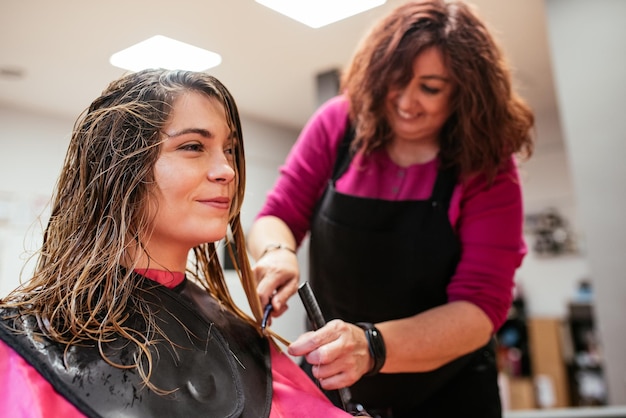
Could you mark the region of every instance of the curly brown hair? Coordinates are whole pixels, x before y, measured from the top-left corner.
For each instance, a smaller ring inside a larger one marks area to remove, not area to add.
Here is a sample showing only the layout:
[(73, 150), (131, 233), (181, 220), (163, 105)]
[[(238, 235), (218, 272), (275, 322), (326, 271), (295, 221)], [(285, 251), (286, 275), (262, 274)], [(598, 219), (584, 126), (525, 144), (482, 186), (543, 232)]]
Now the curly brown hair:
[[(76, 121), (64, 163), (52, 200), (51, 215), (46, 228), (33, 277), (21, 287), (12, 292), (0, 303), (0, 307), (17, 307), (20, 313), (36, 315), (42, 327), (41, 332), (52, 340), (69, 345), (93, 340), (99, 344), (112, 338), (123, 338), (136, 345), (142, 355), (136, 356), (136, 366), (146, 384), (156, 390), (149, 382), (152, 365), (148, 338), (124, 324), (126, 306), (136, 306), (148, 324), (153, 324), (147, 306), (134, 294), (133, 269), (137, 260), (129, 259), (129, 248), (144, 248), (141, 239), (151, 224), (147, 208), (155, 189), (154, 166), (159, 156), (162, 139), (161, 130), (169, 115), (176, 98), (189, 91), (199, 92), (223, 104), (234, 145), (235, 193), (229, 218), (230, 239), (226, 242), (231, 254), (240, 254), (234, 262), (255, 319), (251, 318), (238, 308), (230, 296), (214, 243), (206, 243), (193, 248), (193, 255), (186, 273), (231, 311), (258, 329), (262, 312), (246, 251), (244, 235), (240, 221), (240, 212), (245, 190), (245, 170), (243, 140), (239, 115), (234, 99), (224, 85), (217, 79), (205, 73), (152, 69), (126, 75), (111, 83)], [(153, 338), (168, 338), (158, 333)]]
[(362, 41), (341, 78), (341, 88), (350, 100), (350, 117), (357, 130), (352, 149), (368, 153), (383, 146), (392, 140), (393, 134), (385, 116), (384, 101), (390, 86), (406, 85), (412, 78), (413, 63), (417, 55), (426, 49), (434, 46), (440, 49), (455, 85), (451, 115), (444, 125), (440, 137), (440, 157), (444, 165), (456, 165), (461, 176), (483, 172), (490, 180), (494, 177), (504, 160), (516, 153), (529, 158), (533, 151), (532, 129), (534, 124), (533, 111), (512, 89), (510, 70), (499, 47), (485, 24), (470, 6), (462, 2), (433, 1), (410, 1), (398, 7), (376, 24)]

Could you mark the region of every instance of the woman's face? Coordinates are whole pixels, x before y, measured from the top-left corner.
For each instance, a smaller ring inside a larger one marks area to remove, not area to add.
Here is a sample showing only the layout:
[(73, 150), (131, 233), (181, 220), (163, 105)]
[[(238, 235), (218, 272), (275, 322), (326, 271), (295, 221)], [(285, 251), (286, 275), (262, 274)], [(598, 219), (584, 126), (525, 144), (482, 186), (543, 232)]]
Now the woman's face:
[(436, 47), (431, 47), (418, 54), (413, 63), (413, 77), (406, 86), (391, 86), (386, 97), (386, 115), (396, 140), (421, 141), (427, 141), (437, 143), (439, 132), (451, 113), (451, 99), (454, 86), (440, 50)]
[(185, 261), (189, 249), (202, 243), (218, 241), (225, 236), (229, 219), (229, 213), (235, 191), (234, 146), (222, 103), (197, 92), (188, 92), (175, 100), (172, 111), (163, 129), (164, 140), (154, 170), (157, 202), (152, 232), (147, 243), (149, 253), (155, 261), (168, 265), (167, 260), (182, 254)]

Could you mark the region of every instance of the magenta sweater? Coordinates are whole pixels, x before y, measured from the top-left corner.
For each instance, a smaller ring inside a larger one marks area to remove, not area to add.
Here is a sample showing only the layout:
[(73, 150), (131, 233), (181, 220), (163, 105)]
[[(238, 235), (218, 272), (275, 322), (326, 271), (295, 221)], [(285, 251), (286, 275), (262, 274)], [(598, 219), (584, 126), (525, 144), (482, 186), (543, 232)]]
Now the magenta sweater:
[[(461, 243), (461, 259), (447, 289), (449, 301), (469, 301), (480, 307), (492, 321), (495, 332), (505, 321), (512, 299), (515, 272), (527, 251), (523, 236), (523, 213), (521, 188), (516, 162), (512, 157), (500, 171), (490, 187), (483, 176), (478, 175), (456, 185), (451, 199), (449, 217)], [(322, 105), (305, 126), (280, 171), (280, 176), (257, 217), (273, 215), (285, 221), (293, 233), (299, 245), (309, 230), (311, 217), (316, 203), (323, 192), (331, 175), (339, 143), (343, 137), (347, 124), (348, 103), (345, 97), (339, 96)], [(383, 149), (366, 158), (357, 154), (346, 172), (336, 183), (337, 191), (348, 195), (389, 200), (420, 200), (429, 198), (437, 175), (438, 160), (403, 168), (393, 163)]]

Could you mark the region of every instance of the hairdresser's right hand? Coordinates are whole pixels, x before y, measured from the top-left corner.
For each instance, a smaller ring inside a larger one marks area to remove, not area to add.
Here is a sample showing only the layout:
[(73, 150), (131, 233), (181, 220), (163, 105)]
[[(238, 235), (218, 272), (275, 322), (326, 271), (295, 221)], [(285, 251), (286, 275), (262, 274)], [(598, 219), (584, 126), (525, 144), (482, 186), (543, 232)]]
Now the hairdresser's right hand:
[(299, 281), (299, 268), (297, 256), (293, 252), (283, 250), (269, 252), (259, 259), (256, 263), (253, 269), (258, 284), (257, 291), (263, 307), (271, 300), (273, 308), (271, 316), (277, 317), (283, 314), (288, 308), (287, 300), (297, 292)]

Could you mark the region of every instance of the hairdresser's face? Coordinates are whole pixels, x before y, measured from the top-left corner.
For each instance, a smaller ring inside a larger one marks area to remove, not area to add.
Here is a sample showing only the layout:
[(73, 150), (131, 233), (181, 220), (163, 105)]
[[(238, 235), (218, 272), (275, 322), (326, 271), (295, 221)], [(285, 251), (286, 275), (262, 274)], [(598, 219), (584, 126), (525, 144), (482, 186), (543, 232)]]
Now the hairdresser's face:
[(406, 86), (391, 86), (386, 97), (386, 115), (394, 134), (394, 140), (419, 141), (427, 141), (437, 145), (439, 132), (451, 113), (451, 98), (454, 87), (440, 51), (437, 47), (432, 47), (425, 50), (417, 56), (413, 63), (413, 77)]
[(169, 118), (162, 130), (165, 138), (154, 171), (157, 189), (157, 211), (148, 250), (155, 260), (164, 262), (169, 256), (182, 253), (186, 256), (191, 247), (204, 243), (218, 241), (225, 236), (229, 218), (229, 212), (234, 192), (234, 148), (223, 106), (215, 100), (196, 92), (191, 92), (183, 95), (176, 100)]

